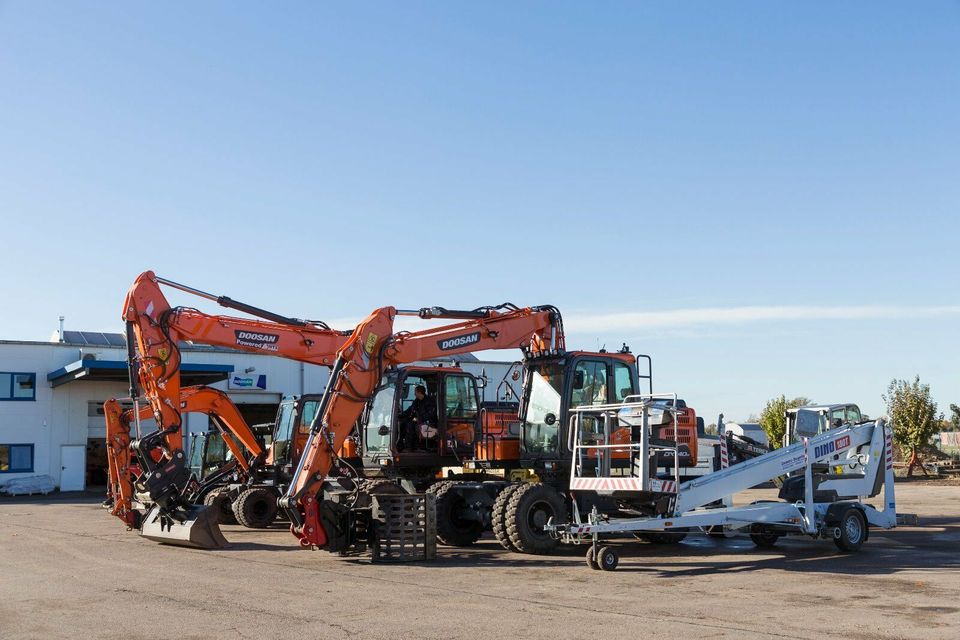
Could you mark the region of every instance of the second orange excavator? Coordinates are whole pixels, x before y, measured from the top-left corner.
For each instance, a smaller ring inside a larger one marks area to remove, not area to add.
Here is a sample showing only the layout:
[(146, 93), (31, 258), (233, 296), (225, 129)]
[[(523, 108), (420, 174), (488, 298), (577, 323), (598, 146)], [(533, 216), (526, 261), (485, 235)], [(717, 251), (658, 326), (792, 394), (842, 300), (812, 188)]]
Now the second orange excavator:
[[(200, 343), (284, 357), (308, 363), (330, 367), (337, 351), (349, 341), (350, 332), (335, 331), (322, 322), (289, 318), (222, 296), (216, 296), (145, 272), (136, 279), (124, 301), (123, 316), (126, 324), (132, 409), (124, 412), (118, 400), (106, 401), (109, 479), (113, 513), (132, 528), (139, 528), (143, 536), (163, 542), (207, 548), (224, 544), (216, 519), (217, 510), (193, 504), (193, 498), (202, 494), (190, 472), (183, 447), (182, 415), (194, 411), (209, 415), (214, 425), (227, 435), (224, 439), (234, 458), (207, 483), (236, 467), (246, 472), (263, 461), (264, 452), (232, 401), (223, 392), (207, 387), (180, 387), (181, 342)], [(159, 288), (162, 284), (262, 319), (249, 319), (206, 314), (192, 308), (171, 306)], [(139, 421), (148, 417), (156, 421), (157, 431), (143, 435)], [(136, 438), (131, 440), (130, 426), (135, 425)], [(135, 510), (134, 501), (148, 507)]]

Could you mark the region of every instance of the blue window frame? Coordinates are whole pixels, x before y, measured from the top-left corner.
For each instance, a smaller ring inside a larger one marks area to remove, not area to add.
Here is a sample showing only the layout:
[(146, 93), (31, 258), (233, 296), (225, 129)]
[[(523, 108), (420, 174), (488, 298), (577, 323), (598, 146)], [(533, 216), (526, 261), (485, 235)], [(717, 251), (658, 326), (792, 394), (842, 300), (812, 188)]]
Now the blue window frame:
[(35, 401), (36, 397), (36, 374), (24, 372), (8, 372), (0, 371), (0, 401)]
[(30, 473), (34, 471), (34, 444), (0, 444), (0, 473)]

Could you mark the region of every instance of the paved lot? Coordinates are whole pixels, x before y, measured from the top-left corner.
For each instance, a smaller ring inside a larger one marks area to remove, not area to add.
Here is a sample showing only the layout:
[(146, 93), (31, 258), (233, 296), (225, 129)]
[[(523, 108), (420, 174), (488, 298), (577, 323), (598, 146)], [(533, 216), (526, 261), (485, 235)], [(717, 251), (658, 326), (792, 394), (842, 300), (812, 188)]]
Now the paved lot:
[[(589, 571), (582, 562), (582, 547), (548, 559), (507, 553), (487, 539), (471, 550), (442, 548), (438, 562), (420, 565), (384, 566), (297, 549), (286, 530), (254, 531), (225, 526), (232, 548), (214, 552), (159, 546), (126, 531), (90, 497), (0, 500), (0, 638), (392, 638), (602, 638), (611, 637), (692, 638), (960, 638), (960, 487), (907, 484), (898, 486), (900, 510), (920, 514), (921, 526), (874, 533), (860, 554), (838, 556), (832, 543), (791, 539), (772, 551), (757, 551), (747, 539), (712, 540), (698, 537), (669, 548), (640, 543), (622, 545), (622, 567), (613, 573)], [(768, 494), (751, 491), (753, 500)]]

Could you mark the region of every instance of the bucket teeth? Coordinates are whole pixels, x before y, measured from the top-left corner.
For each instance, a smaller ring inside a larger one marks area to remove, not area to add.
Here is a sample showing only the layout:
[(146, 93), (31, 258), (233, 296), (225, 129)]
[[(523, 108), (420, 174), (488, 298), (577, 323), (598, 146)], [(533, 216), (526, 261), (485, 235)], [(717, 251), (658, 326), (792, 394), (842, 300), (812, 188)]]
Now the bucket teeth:
[(225, 547), (229, 544), (219, 529), (218, 510), (202, 505), (191, 505), (188, 509), (175, 511), (169, 514), (161, 512), (159, 506), (154, 506), (143, 519), (140, 536), (160, 543), (204, 549), (216, 549)]

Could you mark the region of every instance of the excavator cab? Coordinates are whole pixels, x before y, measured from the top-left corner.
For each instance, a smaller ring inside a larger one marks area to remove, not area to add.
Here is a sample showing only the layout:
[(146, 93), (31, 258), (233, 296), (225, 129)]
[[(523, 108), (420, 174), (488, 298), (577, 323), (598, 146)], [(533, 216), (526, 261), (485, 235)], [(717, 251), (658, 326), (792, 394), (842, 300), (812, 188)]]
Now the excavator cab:
[[(480, 416), (480, 399), (476, 377), (457, 367), (406, 367), (387, 371), (371, 399), (361, 422), (364, 467), (381, 471), (389, 476), (401, 473), (405, 477), (416, 477), (417, 473), (432, 479), (443, 466), (459, 466), (461, 459), (472, 457)], [(426, 390), (425, 398), (417, 403), (416, 396), (418, 387)]]

